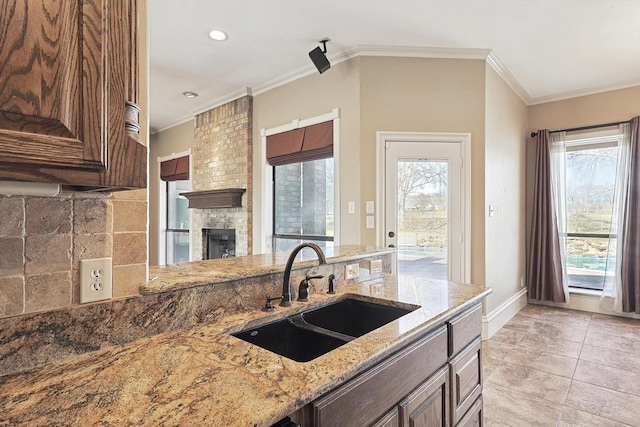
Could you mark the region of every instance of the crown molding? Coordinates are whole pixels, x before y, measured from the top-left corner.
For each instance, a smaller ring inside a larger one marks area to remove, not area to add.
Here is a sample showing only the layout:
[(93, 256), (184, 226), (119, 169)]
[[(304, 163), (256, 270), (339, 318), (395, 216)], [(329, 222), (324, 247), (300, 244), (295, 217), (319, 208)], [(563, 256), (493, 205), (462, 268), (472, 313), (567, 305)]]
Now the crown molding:
[(153, 135), (160, 133), (164, 131), (183, 124), (190, 121), (194, 120), (194, 116), (190, 114), (186, 114), (188, 115), (183, 115), (177, 118), (168, 124), (160, 128), (150, 128), (149, 133)]
[(202, 103), (188, 110), (187, 113), (177, 118), (169, 124), (157, 129), (153, 129), (149, 132), (153, 135), (195, 119), (197, 115), (233, 101), (245, 96), (252, 96), (252, 90), (250, 87), (246, 87), (239, 90), (205, 103)]
[(531, 100), (530, 96), (508, 69), (500, 60), (493, 50), (488, 55), (486, 61), (491, 67), (507, 84), (515, 93), (527, 106), (530, 105)]
[(206, 112), (212, 109), (223, 105), (236, 100), (245, 96), (253, 96), (253, 89), (249, 87), (245, 87), (241, 89), (224, 96), (218, 98), (214, 100), (207, 103), (203, 103), (187, 111), (194, 117), (200, 114)]
[[(291, 72), (265, 82), (253, 88), (253, 94), (258, 95), (306, 76), (317, 73), (317, 69), (312, 65), (307, 65)], [(339, 63), (353, 58), (358, 56), (358, 49), (356, 48), (334, 55), (327, 56), (332, 66)]]
[(552, 102), (559, 101), (606, 92), (637, 86), (640, 86), (640, 79), (633, 79), (613, 84), (600, 86), (567, 92), (560, 94), (552, 95), (541, 97), (533, 98), (528, 105), (537, 105)]
[(485, 60), (492, 51), (488, 49), (462, 48), (421, 47), (417, 46), (387, 46), (365, 45), (360, 45), (357, 49), (359, 56), (375, 56), (398, 57), (436, 58), (443, 59), (478, 59)]
[[(488, 49), (472, 49), (450, 48), (392, 46), (361, 45), (353, 49), (333, 55), (328, 56), (330, 63), (334, 65), (353, 58), (361, 56), (413, 57), (420, 58), (465, 59), (475, 59), (486, 60), (492, 51)], [(246, 88), (203, 105), (194, 110), (189, 111), (192, 115), (182, 117), (167, 126), (154, 132), (159, 132), (187, 121), (199, 114), (248, 94), (258, 95), (317, 72), (316, 68), (310, 64), (250, 88)]]
[[(375, 56), (382, 57), (402, 57), (452, 59), (471, 59), (484, 60), (507, 84), (522, 101), (528, 106), (557, 101), (631, 87), (640, 85), (640, 79), (629, 80), (615, 84), (567, 92), (561, 94), (532, 98), (498, 57), (492, 49), (451, 48), (407, 46), (391, 46), (359, 45), (358, 47), (327, 57), (332, 65), (357, 57)], [(194, 119), (196, 115), (220, 106), (244, 96), (258, 95), (317, 72), (316, 68), (310, 64), (253, 87), (246, 87), (237, 91), (190, 109), (187, 114), (177, 118), (169, 124), (159, 129), (152, 129), (150, 133), (155, 134)]]

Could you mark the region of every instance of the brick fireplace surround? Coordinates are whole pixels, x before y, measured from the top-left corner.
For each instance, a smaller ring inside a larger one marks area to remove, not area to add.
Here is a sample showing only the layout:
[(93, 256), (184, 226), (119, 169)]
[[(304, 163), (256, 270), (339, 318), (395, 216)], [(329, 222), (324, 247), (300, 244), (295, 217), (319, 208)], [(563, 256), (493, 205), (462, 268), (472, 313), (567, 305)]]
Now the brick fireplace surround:
[(194, 146), (192, 152), (193, 171), (192, 184), (192, 191), (222, 190), (232, 188), (243, 188), (247, 190), (242, 196), (242, 207), (234, 208), (218, 208), (192, 209), (192, 226), (194, 231), (193, 260), (203, 259), (203, 241), (199, 237), (205, 228), (221, 229), (235, 229), (236, 237), (236, 256), (250, 255), (252, 232), (252, 96), (245, 96), (238, 99), (198, 115), (195, 120)]

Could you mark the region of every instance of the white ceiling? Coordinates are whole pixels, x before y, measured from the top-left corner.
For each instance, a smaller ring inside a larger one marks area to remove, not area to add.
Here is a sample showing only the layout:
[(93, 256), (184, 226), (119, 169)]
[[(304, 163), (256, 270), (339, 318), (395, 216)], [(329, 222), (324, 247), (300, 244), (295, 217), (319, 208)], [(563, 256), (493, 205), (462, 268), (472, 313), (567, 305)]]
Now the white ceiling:
[[(490, 57), (520, 96), (528, 105), (640, 84), (640, 0), (149, 0), (150, 54), (150, 116), (152, 131), (162, 130), (185, 121), (198, 113), (247, 93), (247, 88), (255, 94), (281, 83), (316, 71), (308, 56), (319, 40), (328, 36), (327, 56), (332, 63), (357, 55), (379, 54), (456, 57)], [(229, 36), (226, 42), (214, 42), (206, 36), (213, 28), (224, 30)], [(187, 100), (182, 94), (185, 90), (197, 92), (199, 97)]]

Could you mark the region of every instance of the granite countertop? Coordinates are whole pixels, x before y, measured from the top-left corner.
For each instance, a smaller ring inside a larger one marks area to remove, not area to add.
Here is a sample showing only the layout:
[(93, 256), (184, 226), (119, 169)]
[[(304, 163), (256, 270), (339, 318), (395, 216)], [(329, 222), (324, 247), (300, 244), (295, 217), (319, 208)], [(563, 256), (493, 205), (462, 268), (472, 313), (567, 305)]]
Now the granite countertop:
[[(386, 277), (340, 288), (336, 295), (313, 294), (310, 303), (296, 303), (291, 307), (271, 313), (255, 311), (231, 315), (219, 320), (85, 354), (24, 373), (5, 377), (0, 380), (0, 426), (17, 425), (188, 426), (269, 426), (390, 354), (434, 326), (453, 316), (490, 293), (490, 289), (480, 286), (417, 278)], [(422, 306), (415, 311), (309, 362), (303, 363), (292, 361), (229, 335), (248, 326), (276, 319), (323, 304), (326, 300), (343, 298), (349, 293), (366, 299), (382, 299)]]
[[(211, 283), (220, 283), (257, 276), (283, 272), (289, 256), (288, 251), (238, 257), (223, 258), (214, 260), (197, 261), (173, 265), (149, 267), (150, 281), (140, 287), (140, 294), (149, 294), (207, 285)], [(359, 259), (367, 255), (381, 255), (395, 253), (395, 248), (381, 248), (369, 246), (346, 245), (323, 249), (326, 258), (329, 263), (336, 261), (344, 262), (354, 259)], [(295, 268), (317, 265), (318, 261), (316, 254), (312, 250), (301, 251), (296, 258)]]

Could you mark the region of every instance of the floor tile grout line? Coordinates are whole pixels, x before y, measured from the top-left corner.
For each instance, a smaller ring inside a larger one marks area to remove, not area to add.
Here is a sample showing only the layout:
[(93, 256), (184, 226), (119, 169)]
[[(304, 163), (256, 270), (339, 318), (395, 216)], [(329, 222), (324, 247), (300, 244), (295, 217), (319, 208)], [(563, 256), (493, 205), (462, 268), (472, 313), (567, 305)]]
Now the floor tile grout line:
[[(488, 379), (501, 367), (507, 365), (536, 371), (546, 374), (569, 379), (569, 386), (560, 403), (550, 401), (522, 390), (517, 390), (524, 395), (560, 405), (560, 412), (555, 425), (559, 425), (563, 418), (565, 410), (569, 408), (611, 421), (615, 423), (620, 423), (620, 421), (606, 417), (599, 413), (594, 413), (586, 407), (576, 407), (568, 403), (568, 399), (575, 384), (579, 383), (635, 398), (640, 397), (636, 394), (623, 391), (598, 384), (593, 383), (587, 380), (583, 381), (576, 379), (576, 374), (580, 363), (591, 363), (620, 371), (626, 370), (618, 366), (613, 366), (583, 358), (586, 344), (596, 349), (601, 348), (608, 348), (586, 343), (589, 333), (611, 336), (614, 334), (603, 333), (597, 329), (599, 323), (606, 323), (607, 319), (602, 317), (594, 318), (593, 313), (589, 314), (586, 322), (573, 322), (574, 325), (580, 324), (587, 328), (577, 327), (573, 329), (579, 330), (582, 335), (579, 341), (562, 340), (579, 345), (579, 350), (576, 358), (554, 352), (548, 351), (548, 347), (554, 346), (553, 340), (540, 339), (540, 348), (544, 352), (576, 361), (570, 378), (554, 373), (541, 370), (535, 367), (506, 360), (516, 350), (525, 352), (533, 350), (520, 344), (529, 337), (537, 337), (536, 331), (531, 329), (545, 313), (558, 313), (554, 307), (546, 307), (530, 327), (522, 328), (522, 322), (518, 323), (519, 327), (509, 328), (508, 323), (502, 327), (510, 331), (503, 337), (506, 341), (494, 340), (502, 345), (509, 346), (501, 358), (494, 358), (496, 365)], [(629, 335), (634, 335), (634, 325), (612, 322), (607, 324), (614, 328), (620, 326)], [(538, 322), (548, 324), (562, 324), (562, 319), (557, 319), (557, 315), (555, 319), (548, 319)], [(631, 357), (637, 357), (635, 352), (623, 351)], [(638, 322), (636, 330), (640, 331), (640, 322)], [(498, 384), (493, 384), (493, 387), (500, 388)], [(572, 343), (568, 349), (574, 348)], [(492, 387), (488, 382), (487, 386)]]
[[(624, 422), (604, 416), (603, 414), (595, 413), (584, 407), (579, 407), (573, 406), (569, 404), (565, 404), (563, 407), (568, 407), (577, 410), (585, 412), (593, 415), (613, 422), (618, 423), (625, 425), (629, 425)], [(608, 390), (612, 390), (598, 385), (592, 384), (582, 381), (576, 379), (572, 379), (572, 386), (574, 382), (591, 386), (601, 388)], [(629, 394), (613, 390), (612, 391), (623, 394)], [(633, 396), (635, 395), (630, 395)]]

